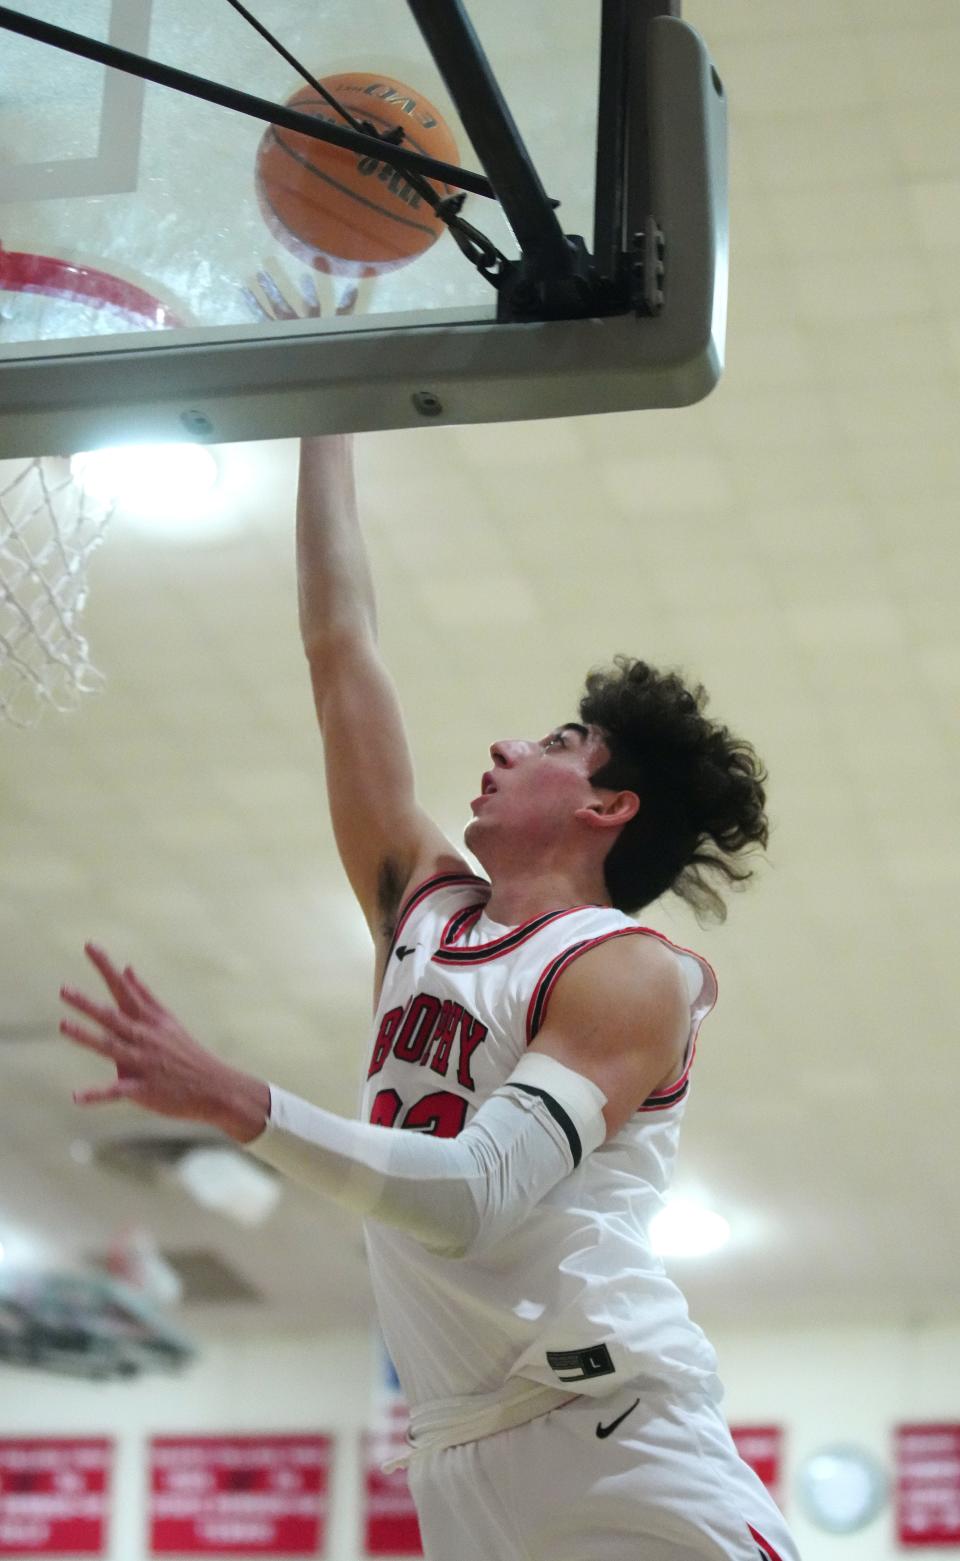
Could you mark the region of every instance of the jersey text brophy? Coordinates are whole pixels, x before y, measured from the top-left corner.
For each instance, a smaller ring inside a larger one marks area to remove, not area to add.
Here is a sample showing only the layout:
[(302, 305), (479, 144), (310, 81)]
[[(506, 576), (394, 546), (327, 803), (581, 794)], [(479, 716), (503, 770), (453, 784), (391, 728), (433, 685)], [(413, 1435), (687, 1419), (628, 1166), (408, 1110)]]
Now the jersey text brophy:
[(449, 1000), (442, 1000), (428, 993), (419, 993), (404, 1007), (395, 1007), (384, 1014), (376, 1038), (367, 1078), (380, 1072), (391, 1053), (398, 1060), (426, 1067), (445, 1078), (454, 1062), (457, 1082), (466, 1089), (474, 1090), (476, 1086), (471, 1071), (471, 1058), (488, 1034), (487, 1027), (459, 1004)]

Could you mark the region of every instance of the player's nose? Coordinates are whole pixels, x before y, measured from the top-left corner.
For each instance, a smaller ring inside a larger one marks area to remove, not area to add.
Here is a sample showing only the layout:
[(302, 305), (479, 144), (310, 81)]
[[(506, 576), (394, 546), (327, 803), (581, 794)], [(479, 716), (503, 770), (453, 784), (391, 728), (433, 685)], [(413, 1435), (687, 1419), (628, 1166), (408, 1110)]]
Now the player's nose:
[(489, 751), (494, 763), (506, 767), (515, 764), (529, 745), (522, 740), (509, 739), (496, 742), (492, 744)]

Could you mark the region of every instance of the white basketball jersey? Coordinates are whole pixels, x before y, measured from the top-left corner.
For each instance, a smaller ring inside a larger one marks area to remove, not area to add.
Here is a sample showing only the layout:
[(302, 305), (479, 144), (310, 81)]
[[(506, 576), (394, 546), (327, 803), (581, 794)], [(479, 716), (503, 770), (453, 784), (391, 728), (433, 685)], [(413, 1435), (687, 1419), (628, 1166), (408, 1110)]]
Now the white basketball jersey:
[[(432, 1401), (496, 1393), (515, 1378), (569, 1393), (606, 1395), (641, 1377), (720, 1396), (714, 1351), (688, 1315), (685, 1301), (651, 1250), (646, 1229), (669, 1184), (700, 1023), (716, 1000), (716, 979), (705, 960), (662, 939), (681, 963), (690, 999), (690, 1030), (682, 1071), (672, 1086), (639, 1103), (635, 1117), (552, 1190), (513, 1233), (479, 1256), (459, 1260), (435, 1256), (408, 1235), (371, 1219), (365, 1223), (370, 1266), (383, 1332), (411, 1410)], [(484, 915), (490, 884), (474, 876), (444, 875), (419, 885), (401, 908), (376, 1014), (373, 1050), (362, 1098), (364, 1121), (456, 1137), (486, 1098), (506, 1080), (545, 1022), (554, 984), (570, 962), (602, 940), (625, 935), (660, 936), (610, 907), (587, 906), (543, 914), (520, 926), (505, 928)]]

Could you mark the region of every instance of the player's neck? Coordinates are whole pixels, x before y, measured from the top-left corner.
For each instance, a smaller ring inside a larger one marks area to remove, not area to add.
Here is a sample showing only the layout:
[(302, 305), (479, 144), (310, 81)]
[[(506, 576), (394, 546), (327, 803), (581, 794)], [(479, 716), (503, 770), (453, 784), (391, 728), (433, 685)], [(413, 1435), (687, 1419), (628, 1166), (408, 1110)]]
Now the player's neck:
[(490, 872), (492, 892), (485, 909), (489, 918), (502, 925), (517, 926), (549, 911), (582, 905), (610, 905), (602, 874), (578, 873), (545, 870), (541, 873), (525, 868), (506, 867)]

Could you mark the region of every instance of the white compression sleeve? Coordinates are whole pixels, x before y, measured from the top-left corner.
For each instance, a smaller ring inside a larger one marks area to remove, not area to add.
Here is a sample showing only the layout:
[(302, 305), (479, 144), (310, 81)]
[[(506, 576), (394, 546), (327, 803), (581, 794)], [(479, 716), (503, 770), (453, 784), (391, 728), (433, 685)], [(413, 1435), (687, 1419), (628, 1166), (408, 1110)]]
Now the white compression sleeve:
[(262, 1134), (244, 1146), (258, 1158), (297, 1181), (362, 1214), (403, 1229), (430, 1250), (447, 1257), (463, 1257), (487, 1247), (515, 1229), (550, 1190), (605, 1139), (604, 1094), (593, 1082), (542, 1053), (528, 1053), (456, 1138), (446, 1139), (344, 1119), (271, 1085), (271, 1115)]

